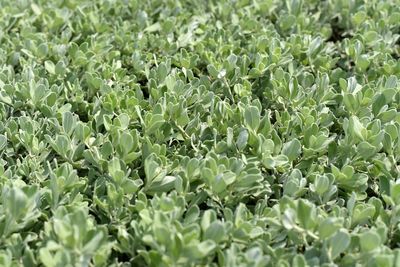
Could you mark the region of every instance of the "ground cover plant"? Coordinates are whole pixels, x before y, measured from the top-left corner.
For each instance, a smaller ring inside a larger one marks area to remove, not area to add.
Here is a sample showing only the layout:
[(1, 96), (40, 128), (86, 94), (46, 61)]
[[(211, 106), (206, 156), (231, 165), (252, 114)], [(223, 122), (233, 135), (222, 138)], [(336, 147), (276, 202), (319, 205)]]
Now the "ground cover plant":
[(178, 0), (18, 0), (0, 1), (0, 266), (299, 266), (400, 266), (400, 112), (400, 64), (399, 60), (400, 2), (371, 0), (216, 0), (200, 1)]

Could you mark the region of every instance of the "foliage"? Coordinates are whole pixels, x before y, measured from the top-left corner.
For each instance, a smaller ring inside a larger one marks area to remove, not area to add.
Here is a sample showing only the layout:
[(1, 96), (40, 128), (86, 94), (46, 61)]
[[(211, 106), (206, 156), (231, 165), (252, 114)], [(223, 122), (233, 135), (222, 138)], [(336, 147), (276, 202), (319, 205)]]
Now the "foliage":
[(400, 1), (348, 0), (211, 0), (207, 1), (169, 0), (34, 0), (0, 1), (0, 266), (6, 266), (333, 266), (400, 266), (400, 112), (400, 63), (399, 59)]

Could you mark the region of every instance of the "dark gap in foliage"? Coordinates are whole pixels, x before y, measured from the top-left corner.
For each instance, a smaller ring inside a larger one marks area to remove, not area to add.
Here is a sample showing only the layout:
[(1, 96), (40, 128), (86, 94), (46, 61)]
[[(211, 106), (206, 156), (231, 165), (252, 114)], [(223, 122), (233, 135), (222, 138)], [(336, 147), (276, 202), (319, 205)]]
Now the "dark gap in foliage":
[(16, 76), (22, 73), (23, 69), (20, 63), (20, 61), (19, 59), (15, 65), (12, 65), (14, 72), (15, 76)]
[[(397, 38), (395, 45), (395, 48), (393, 53), (391, 53), (391, 56), (394, 58), (392, 59), (399, 60), (400, 58), (400, 38)], [(400, 27), (398, 31), (396, 33), (400, 35)]]
[(366, 192), (369, 197), (374, 197), (382, 199), (380, 200), (385, 200), (381, 197), (369, 186), (366, 191)]
[(79, 110), (74, 111), (74, 112), (78, 117), (81, 122), (88, 123), (89, 121), (89, 117), (88, 113), (83, 110), (77, 109)]
[[(106, 215), (105, 217), (104, 211), (102, 211), (96, 208), (90, 208), (89, 211), (89, 215), (93, 216), (93, 217), (97, 223), (102, 224), (106, 223), (107, 224), (111, 223), (110, 222), (110, 220)], [(110, 230), (110, 234), (112, 234), (111, 232)]]
[(203, 61), (201, 61), (197, 63), (197, 68), (199, 72), (199, 76), (201, 76), (202, 73), (203, 75), (207, 73), (208, 73), (207, 67), (207, 63)]
[(253, 196), (251, 196), (245, 199), (241, 200), (241, 202), (246, 204), (246, 205), (249, 209), (254, 210), (254, 208), (257, 204), (259, 200), (260, 199)]
[(276, 115), (273, 109), (272, 112), (270, 114), (270, 120), (271, 124), (275, 124), (277, 122)]
[(86, 107), (89, 106), (82, 103), (72, 103), (71, 102), (72, 106), (71, 112), (72, 112), (77, 115), (80, 121), (86, 123), (90, 122), (89, 121), (89, 113), (92, 111)]
[(87, 177), (89, 173), (89, 170), (86, 168), (77, 168), (76, 171), (77, 171), (77, 175), (80, 177)]
[(329, 42), (340, 42), (346, 38), (348, 38), (352, 36), (344, 31), (346, 30), (337, 24), (338, 22), (338, 18), (335, 18), (331, 23), (332, 34), (331, 35), (329, 39), (326, 40)]
[(141, 90), (143, 94), (144, 99), (149, 99), (150, 93), (149, 95), (149, 90), (147, 84), (147, 79), (145, 80), (139, 80), (135, 81), (140, 85)]
[(305, 246), (304, 245), (301, 245), (297, 246), (297, 251), (298, 253), (303, 254), (305, 251)]
[(210, 209), (210, 208), (206, 201), (204, 201), (202, 202), (197, 204), (200, 210), (206, 210)]
[[(111, 254), (111, 257), (117, 259), (117, 262), (122, 263), (129, 263), (131, 261), (132, 257), (132, 256), (126, 253), (123, 253), (113, 250)], [(133, 264), (132, 266), (134, 266)]]
[[(107, 131), (104, 125), (103, 124), (99, 126), (96, 132), (96, 133), (100, 133), (105, 134), (107, 133)], [(95, 127), (92, 128), (95, 129)]]

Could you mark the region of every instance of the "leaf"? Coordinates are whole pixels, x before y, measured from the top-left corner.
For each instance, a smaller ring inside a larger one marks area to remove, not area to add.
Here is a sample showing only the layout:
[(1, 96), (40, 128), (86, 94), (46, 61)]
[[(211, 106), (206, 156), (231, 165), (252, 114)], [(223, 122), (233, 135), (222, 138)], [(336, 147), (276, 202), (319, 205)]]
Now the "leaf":
[(360, 104), (357, 98), (354, 94), (350, 93), (345, 93), (343, 97), (343, 101), (345, 106), (350, 112), (355, 113), (359, 110), (360, 106)]
[(6, 136), (0, 134), (0, 152), (5, 148), (7, 144), (7, 140)]
[(62, 118), (62, 123), (64, 130), (64, 132), (68, 134), (70, 136), (75, 128), (76, 124), (76, 120), (74, 116), (73, 116), (71, 112), (67, 111), (68, 112), (63, 113)]
[(289, 230), (294, 228), (295, 224), (295, 214), (293, 210), (291, 208), (290, 210), (286, 210), (283, 214), (282, 220), (282, 224), (285, 228)]
[(162, 82), (163, 81), (165, 80), (168, 74), (168, 70), (166, 65), (163, 63), (162, 63), (158, 66), (157, 70), (158, 78), (158, 80)]
[(146, 159), (144, 163), (144, 167), (146, 178), (147, 184), (151, 184), (151, 183), (156, 177), (160, 171), (160, 167), (156, 160), (156, 158), (155, 154), (150, 154)]
[(368, 159), (372, 157), (376, 154), (377, 149), (373, 146), (367, 142), (363, 141), (357, 146), (357, 150), (359, 154), (364, 160)]
[(225, 236), (225, 229), (222, 223), (218, 221), (214, 221), (207, 229), (204, 234), (204, 239), (211, 239), (217, 243), (219, 243)]
[(288, 15), (290, 16), (286, 16), (282, 17), (281, 21), (280, 22), (280, 26), (281, 26), (283, 30), (287, 30), (288, 29), (295, 24), (296, 20), (296, 17), (292, 15)]
[(134, 142), (133, 138), (131, 134), (126, 132), (124, 132), (121, 134), (120, 141), (121, 147), (124, 154), (127, 154), (134, 149)]
[(342, 226), (338, 219), (330, 217), (328, 217), (320, 223), (318, 228), (319, 236), (322, 239), (326, 239), (330, 237), (338, 231), (341, 227)]
[(243, 129), (239, 134), (236, 141), (236, 145), (239, 150), (243, 150), (246, 146), (248, 141), (249, 135), (247, 131), (248, 130)]
[(379, 94), (377, 98), (374, 101), (372, 105), (372, 110), (375, 116), (377, 116), (380, 112), (381, 111), (383, 106), (386, 104), (386, 100), (383, 94)]
[(151, 118), (146, 128), (146, 132), (148, 135), (152, 134), (157, 130), (163, 125), (165, 121), (162, 115), (160, 114), (153, 114), (155, 115), (151, 115)]
[(367, 15), (364, 11), (360, 11), (355, 14), (354, 15), (352, 18), (353, 24), (354, 22), (357, 26), (358, 25), (365, 21), (365, 20), (367, 16)]
[(191, 223), (198, 219), (198, 218), (200, 214), (200, 210), (198, 206), (196, 205), (192, 206), (186, 211), (185, 219), (185, 223)]
[(102, 242), (104, 235), (102, 232), (98, 232), (89, 242), (85, 244), (85, 245), (82, 249), (83, 252), (90, 254), (94, 253), (99, 247), (101, 242)]
[(165, 174), (163, 171), (161, 176), (160, 174), (159, 177), (156, 182), (154, 180), (149, 188), (148, 192), (157, 193), (163, 192), (167, 192), (173, 189), (175, 185), (175, 180), (176, 182), (177, 177), (173, 176), (164, 176)]
[(66, 71), (66, 67), (63, 61), (59, 61), (55, 66), (54, 71), (56, 75), (60, 76), (64, 75)]
[(14, 187), (13, 188), (9, 188), (6, 192), (3, 193), (5, 204), (10, 216), (16, 221), (20, 219), (22, 215), (24, 215), (25, 211), (26, 210), (24, 210), (28, 203), (28, 199), (26, 195), (20, 188)]
[(394, 75), (392, 75), (388, 77), (385, 84), (385, 88), (391, 89), (392, 88), (396, 88), (397, 86), (397, 77)]
[(282, 154), (283, 154), (287, 156), (289, 161), (294, 161), (301, 153), (301, 144), (299, 140), (298, 139), (294, 139), (284, 144), (282, 150)]
[(364, 37), (366, 41), (367, 42), (369, 43), (375, 41), (377, 39), (378, 39), (379, 36), (377, 32), (373, 31), (368, 31), (364, 33)]
[(57, 74), (56, 73), (56, 67), (52, 61), (45, 61), (45, 68), (47, 72), (53, 75)]
[(160, 23), (157, 22), (149, 26), (144, 29), (145, 32), (155, 32), (161, 30), (161, 26)]
[(39, 255), (41, 262), (45, 265), (43, 266), (49, 267), (53, 267), (57, 265), (56, 259), (53, 256), (48, 249), (44, 248), (41, 248), (39, 251)]
[(297, 217), (300, 223), (300, 224), (304, 229), (311, 230), (314, 228), (315, 224), (315, 210), (314, 210), (312, 205), (309, 203), (303, 200), (299, 200), (297, 208)]
[(329, 187), (329, 178), (324, 175), (318, 175), (316, 178), (314, 183), (316, 192), (321, 196), (326, 192), (328, 191)]
[(273, 157), (269, 156), (265, 156), (262, 161), (263, 165), (268, 169), (273, 169), (276, 167), (282, 166), (288, 163), (289, 162), (288, 158), (284, 155), (280, 155)]
[(257, 107), (253, 106), (252, 106), (245, 108), (244, 117), (244, 122), (247, 128), (256, 132), (257, 131), (260, 124), (260, 113)]
[(212, 76), (210, 77), (217, 78), (219, 74), (219, 73), (215, 67), (216, 66), (214, 66), (210, 64), (208, 66), (207, 64), (207, 69), (208, 73)]
[(377, 234), (373, 231), (367, 231), (369, 232), (365, 232), (360, 235), (360, 246), (362, 251), (367, 252), (371, 251), (379, 247), (381, 242), (380, 239), (379, 235)]
[(55, 142), (55, 146), (54, 148), (58, 154), (59, 153), (61, 155), (66, 156), (68, 151), (69, 151), (69, 147), (70, 143), (69, 139), (66, 136), (62, 135), (57, 135), (56, 138)]
[(120, 182), (122, 178), (121, 176), (123, 175), (121, 168), (120, 160), (117, 158), (113, 158), (108, 164), (108, 171), (113, 178), (117, 181)]
[(209, 240), (207, 240), (202, 242), (197, 246), (198, 252), (198, 254), (196, 255), (198, 258), (202, 258), (206, 256), (212, 252), (216, 247), (216, 245), (213, 241)]
[(359, 120), (356, 116), (351, 116), (349, 122), (349, 132), (350, 132), (352, 136), (357, 137), (361, 140), (364, 140), (364, 135), (365, 129)]
[(342, 252), (346, 251), (347, 248), (350, 244), (350, 236), (347, 232), (343, 230), (339, 230), (335, 235), (330, 238), (329, 242), (330, 254), (332, 259), (336, 259)]
[(139, 180), (135, 180), (127, 179), (123, 182), (122, 187), (123, 189), (125, 194), (132, 194), (136, 193), (143, 184), (143, 181), (138, 179)]

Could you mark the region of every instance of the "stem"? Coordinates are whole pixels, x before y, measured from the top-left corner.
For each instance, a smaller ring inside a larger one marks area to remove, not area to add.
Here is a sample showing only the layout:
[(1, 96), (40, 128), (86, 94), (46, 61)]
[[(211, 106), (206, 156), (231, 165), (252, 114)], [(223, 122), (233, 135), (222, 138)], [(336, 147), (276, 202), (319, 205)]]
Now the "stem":
[(293, 228), (298, 231), (304, 233), (309, 236), (316, 240), (320, 239), (319, 238), (318, 236), (311, 232), (296, 225), (295, 224)]
[(175, 125), (180, 132), (184, 138), (185, 140), (190, 139), (190, 137), (181, 126), (180, 126), (175, 123)]
[(228, 82), (227, 83), (227, 79), (224, 77), (223, 79), (224, 83), (228, 90), (229, 95), (229, 99), (230, 98), (232, 102), (234, 102), (234, 98), (232, 93), (231, 88)]
[(0, 103), (2, 103), (12, 108), (13, 108), (13, 105), (10, 104), (2, 100), (0, 100)]

